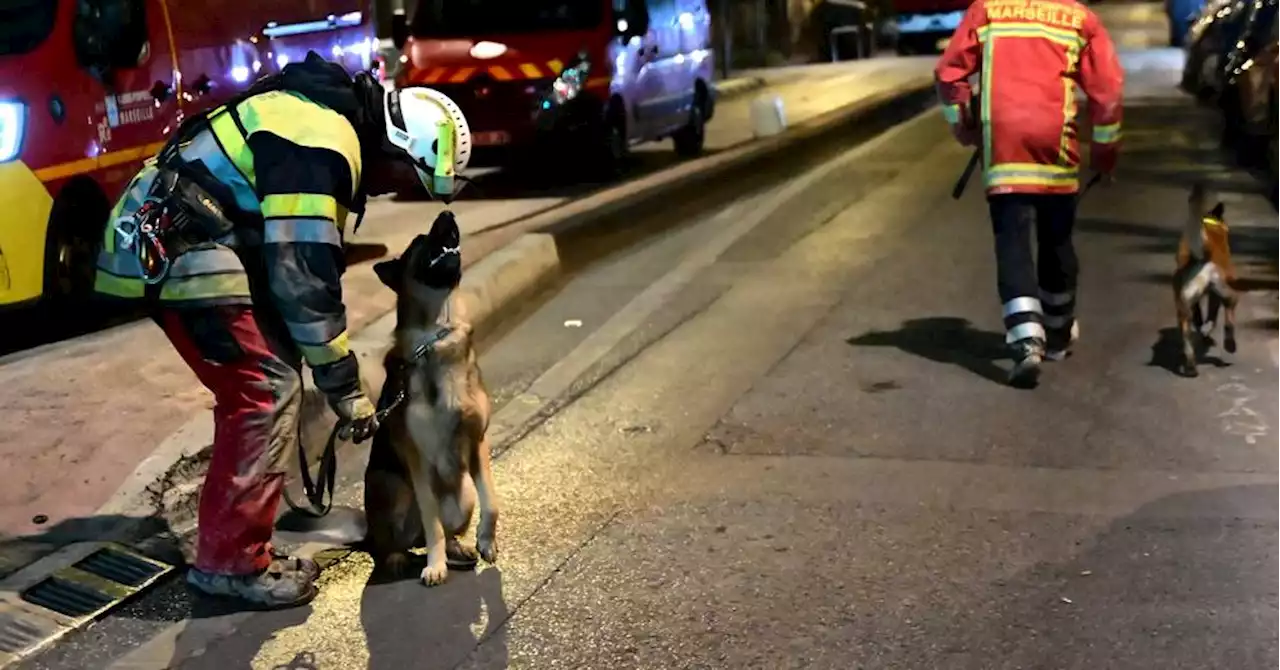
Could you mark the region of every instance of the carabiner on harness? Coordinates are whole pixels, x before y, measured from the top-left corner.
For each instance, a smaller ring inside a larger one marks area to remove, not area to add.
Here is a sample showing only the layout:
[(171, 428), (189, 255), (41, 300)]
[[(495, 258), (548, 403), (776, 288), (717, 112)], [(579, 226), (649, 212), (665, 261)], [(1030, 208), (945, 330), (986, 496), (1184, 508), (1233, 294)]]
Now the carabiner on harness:
[(149, 285), (158, 284), (166, 278), (172, 263), (162, 238), (169, 229), (169, 215), (161, 201), (149, 198), (139, 209), (136, 214), (135, 245), (142, 272), (142, 281)]

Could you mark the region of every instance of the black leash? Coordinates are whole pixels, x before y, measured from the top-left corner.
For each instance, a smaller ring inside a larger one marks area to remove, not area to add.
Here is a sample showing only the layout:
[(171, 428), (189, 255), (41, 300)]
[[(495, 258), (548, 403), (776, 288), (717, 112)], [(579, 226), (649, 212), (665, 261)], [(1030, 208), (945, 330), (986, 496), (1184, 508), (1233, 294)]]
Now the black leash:
[[(294, 501), (288, 491), (288, 486), (284, 487), (284, 499), (291, 509), (315, 518), (321, 518), (327, 515), (332, 507), (337, 468), (336, 445), (347, 425), (340, 421), (336, 423), (330, 433), (320, 460), (316, 479), (312, 478), (302, 438), (301, 420), (297, 427), (298, 457), (306, 504), (302, 505)], [(399, 381), (394, 395), (384, 404), (380, 397), (380, 406), (375, 416), (379, 424), (385, 422), (386, 418), (406, 400), (408, 392), (408, 376), (406, 372), (429, 354), (433, 346), (450, 334), (451, 329), (442, 326), (416, 346), (409, 358), (398, 364), (396, 377)]]
[(975, 149), (970, 158), (964, 170), (954, 186), (951, 195), (952, 198), (957, 200), (961, 198), (972, 175), (980, 161), (980, 150)]

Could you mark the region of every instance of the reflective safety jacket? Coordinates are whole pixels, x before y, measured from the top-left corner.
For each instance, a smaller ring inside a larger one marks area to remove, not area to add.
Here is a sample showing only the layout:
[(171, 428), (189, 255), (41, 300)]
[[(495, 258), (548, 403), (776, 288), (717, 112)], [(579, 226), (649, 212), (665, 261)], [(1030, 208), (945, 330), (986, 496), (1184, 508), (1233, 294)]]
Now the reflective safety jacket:
[[(224, 304), (252, 304), (254, 300), (271, 300), (306, 361), (315, 371), (350, 356), (340, 278), (344, 268), (342, 234), (361, 179), (361, 148), (355, 129), (346, 118), (294, 91), (278, 90), (247, 97), (232, 109), (218, 108), (211, 113), (209, 126), (180, 147), (183, 159), (200, 163), (229, 190), (240, 210), (261, 215), (261, 226), (237, 225), (231, 234), (180, 254), (152, 297), (162, 306), (175, 308)], [(115, 298), (138, 299), (147, 295), (141, 264), (135, 253), (128, 252), (114, 224), (121, 217), (131, 216), (144, 202), (158, 173), (154, 157), (132, 180), (107, 221), (97, 265), (95, 291)], [(343, 386), (359, 380), (331, 380)]]
[(945, 117), (950, 124), (972, 124), (970, 76), (980, 72), (978, 120), (981, 126), (984, 175), (988, 194), (1019, 193), (1073, 193), (1078, 190), (1080, 161), (1076, 117), (1076, 86), (1080, 85), (1088, 99), (1088, 111), (1092, 127), (1091, 164), (1096, 171), (1111, 172), (1117, 160), (1121, 137), (1123, 73), (1111, 40), (1098, 17), (1088, 8), (1071, 0), (973, 0), (934, 70)]

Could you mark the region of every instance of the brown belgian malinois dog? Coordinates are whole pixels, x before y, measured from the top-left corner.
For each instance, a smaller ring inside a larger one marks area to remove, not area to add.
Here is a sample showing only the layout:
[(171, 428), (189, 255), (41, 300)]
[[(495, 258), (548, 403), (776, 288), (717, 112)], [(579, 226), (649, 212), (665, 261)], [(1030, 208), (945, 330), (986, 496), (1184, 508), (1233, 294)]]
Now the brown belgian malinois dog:
[[(474, 568), (479, 557), (492, 564), (497, 558), (496, 528), (499, 514), (486, 433), (492, 409), (472, 343), (472, 328), (454, 291), (461, 281), (460, 233), (452, 214), (446, 211), (438, 217), (427, 235), (418, 235), (398, 258), (374, 264), (378, 278), (398, 295), (394, 346), (383, 360), (387, 374), (378, 407), (387, 413), (374, 438), (365, 478), (365, 507), (369, 530), (365, 544), (379, 566), (397, 577), (404, 575), (411, 548), (427, 548), (427, 564), (419, 576), (428, 587), (445, 582), (449, 568)], [(477, 501), (481, 508), (475, 549), (459, 541), (468, 529)]]
[[(1221, 306), (1224, 312), (1223, 327), (1223, 347), (1229, 354), (1236, 351), (1235, 328), (1235, 311), (1240, 297), (1233, 287), (1236, 277), (1229, 244), (1229, 228), (1225, 219), (1225, 206), (1221, 201), (1211, 208), (1207, 207), (1208, 197), (1204, 185), (1196, 183), (1188, 200), (1188, 215), (1178, 248), (1173, 283), (1176, 311), (1183, 348), (1183, 360), (1180, 372), (1187, 377), (1197, 377), (1197, 341), (1207, 345)], [(1201, 302), (1208, 298), (1208, 320), (1203, 319)]]

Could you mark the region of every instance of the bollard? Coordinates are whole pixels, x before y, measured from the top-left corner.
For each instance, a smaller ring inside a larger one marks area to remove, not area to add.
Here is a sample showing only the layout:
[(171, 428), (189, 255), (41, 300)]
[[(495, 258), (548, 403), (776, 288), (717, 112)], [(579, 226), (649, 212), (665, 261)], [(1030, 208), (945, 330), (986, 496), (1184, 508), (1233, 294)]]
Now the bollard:
[(786, 128), (786, 121), (784, 107), (781, 97), (775, 94), (763, 94), (753, 99), (750, 108), (750, 116), (754, 137), (759, 138), (766, 137), (782, 133)]

